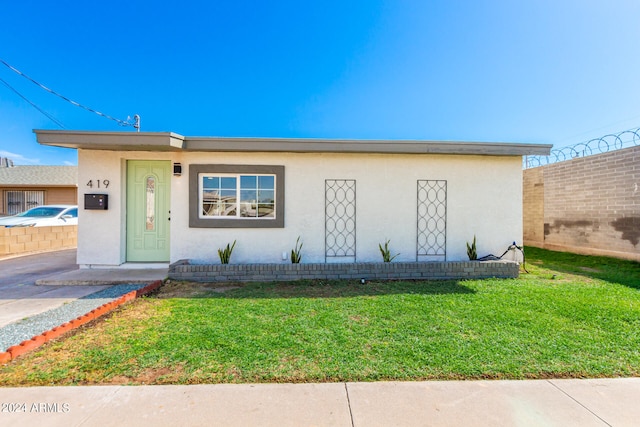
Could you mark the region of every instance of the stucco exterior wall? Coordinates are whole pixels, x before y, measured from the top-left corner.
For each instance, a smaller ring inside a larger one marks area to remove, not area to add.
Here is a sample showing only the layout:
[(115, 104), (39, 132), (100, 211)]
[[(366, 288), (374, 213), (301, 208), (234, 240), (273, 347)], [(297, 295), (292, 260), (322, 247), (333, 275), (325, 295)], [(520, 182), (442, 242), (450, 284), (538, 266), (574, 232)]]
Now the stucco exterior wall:
[(78, 192), (77, 188), (50, 188), (46, 190), (45, 197), (45, 204), (76, 204), (77, 196)]
[[(288, 255), (299, 235), (304, 243), (302, 262), (324, 262), (325, 226), (325, 179), (356, 179), (357, 262), (381, 261), (378, 244), (390, 238), (392, 254), (400, 253), (396, 261), (416, 261), (417, 180), (447, 180), (447, 261), (466, 260), (466, 242), (477, 236), (479, 257), (488, 253), (501, 254), (512, 241), (522, 242), (522, 181), (521, 158), (517, 156), (502, 156), (310, 153), (274, 153), (120, 152), (85, 150), (79, 149), (79, 224), (78, 263), (85, 266), (118, 265), (125, 262), (125, 168), (127, 159), (169, 160), (182, 163), (182, 176), (173, 176), (171, 183), (171, 262), (186, 259), (206, 263), (218, 263), (217, 249), (237, 240), (231, 263), (281, 263), (283, 251)], [(285, 228), (258, 229), (240, 228), (189, 228), (189, 191), (198, 191), (189, 187), (189, 164), (281, 165), (285, 167)], [(91, 192), (109, 194), (109, 211), (87, 211), (82, 209), (83, 194)], [(108, 189), (86, 188), (83, 184), (92, 179), (110, 180)]]
[[(78, 149), (78, 156), (78, 249), (77, 262), (82, 267), (118, 266), (126, 262), (126, 160), (170, 160), (177, 161), (171, 153), (131, 152), (122, 152), (103, 150), (88, 150)], [(107, 194), (109, 198), (109, 210), (84, 210), (84, 194)], [(172, 191), (175, 183), (179, 185), (179, 181), (172, 180)], [(104, 180), (108, 180), (108, 188), (104, 184)], [(86, 186), (91, 180), (93, 187)], [(101, 182), (99, 188), (97, 181)]]

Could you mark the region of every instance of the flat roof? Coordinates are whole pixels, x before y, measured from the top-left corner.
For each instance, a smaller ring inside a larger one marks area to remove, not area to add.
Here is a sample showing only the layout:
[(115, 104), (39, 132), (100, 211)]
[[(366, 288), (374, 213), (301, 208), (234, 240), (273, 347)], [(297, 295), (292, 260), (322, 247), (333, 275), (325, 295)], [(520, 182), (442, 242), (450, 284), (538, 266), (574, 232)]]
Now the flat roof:
[(187, 137), (171, 132), (108, 132), (49, 130), (34, 130), (39, 144), (43, 145), (78, 149), (120, 151), (227, 152), (288, 152), (311, 153), (377, 153), (400, 154), (445, 154), (513, 156), (532, 155), (549, 155), (552, 145), (548, 144), (442, 141), (408, 140), (368, 140), (332, 139), (270, 138), (236, 137)]

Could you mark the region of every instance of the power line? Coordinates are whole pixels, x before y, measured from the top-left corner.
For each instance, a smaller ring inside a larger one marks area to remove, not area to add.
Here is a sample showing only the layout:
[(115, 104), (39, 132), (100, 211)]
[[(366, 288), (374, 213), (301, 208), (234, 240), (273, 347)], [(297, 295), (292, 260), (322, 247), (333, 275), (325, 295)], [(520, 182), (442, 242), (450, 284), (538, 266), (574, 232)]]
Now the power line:
[(137, 115), (134, 116), (134, 122), (121, 120), (100, 112), (70, 99), (56, 92), (23, 73), (0, 58), (0, 62), (14, 72), (30, 81), (39, 87), (60, 98), (70, 103), (75, 106), (82, 108), (88, 111), (116, 122), (121, 126), (132, 126), (139, 131), (140, 125), (140, 117)]
[(639, 115), (635, 115), (622, 120), (615, 121), (608, 124), (582, 132), (566, 137), (560, 140), (558, 145), (562, 145), (560, 143), (571, 140), (577, 137), (582, 137), (580, 136), (592, 134), (595, 130), (596, 131), (609, 128), (613, 125), (628, 122), (635, 119), (640, 117), (640, 113)]
[(34, 103), (28, 99), (14, 88), (10, 85), (4, 80), (0, 78), (0, 82), (1, 82), (11, 90), (36, 109), (63, 129), (65, 128), (63, 124), (45, 111), (39, 107)]

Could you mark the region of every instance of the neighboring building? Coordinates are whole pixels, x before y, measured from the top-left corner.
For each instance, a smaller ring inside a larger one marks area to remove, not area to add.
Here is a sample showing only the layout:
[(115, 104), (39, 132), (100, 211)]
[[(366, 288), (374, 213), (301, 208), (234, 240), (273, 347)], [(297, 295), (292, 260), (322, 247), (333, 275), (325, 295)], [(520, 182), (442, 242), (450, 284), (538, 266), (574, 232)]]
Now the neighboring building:
[(237, 240), (231, 263), (285, 263), (299, 235), (304, 245), (302, 262), (380, 262), (379, 244), (389, 239), (393, 254), (400, 253), (396, 261), (453, 261), (466, 259), (466, 243), (477, 237), (479, 256), (490, 253), (501, 254), (512, 241), (522, 243), (522, 155), (549, 154), (551, 145), (529, 144), (375, 140), (369, 141), (308, 139), (185, 137), (172, 133), (132, 133), (35, 130), (39, 144), (78, 149), (79, 209), (78, 263), (83, 267), (109, 267), (135, 263), (169, 263), (184, 259), (205, 263), (219, 263), (217, 249)]
[(33, 207), (45, 204), (77, 204), (78, 167), (74, 166), (14, 166), (11, 160), (4, 158), (0, 158), (0, 194), (1, 198), (0, 215), (13, 215), (24, 211)]

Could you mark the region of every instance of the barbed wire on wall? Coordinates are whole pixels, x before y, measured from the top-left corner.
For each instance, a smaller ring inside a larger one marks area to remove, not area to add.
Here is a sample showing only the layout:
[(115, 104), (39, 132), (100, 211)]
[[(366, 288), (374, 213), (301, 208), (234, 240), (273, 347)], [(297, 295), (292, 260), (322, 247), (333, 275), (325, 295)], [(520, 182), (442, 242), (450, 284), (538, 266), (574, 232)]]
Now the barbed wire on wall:
[(613, 134), (608, 134), (601, 137), (592, 139), (586, 142), (551, 150), (550, 156), (524, 156), (524, 169), (537, 167), (573, 159), (575, 158), (588, 156), (640, 145), (640, 127)]

